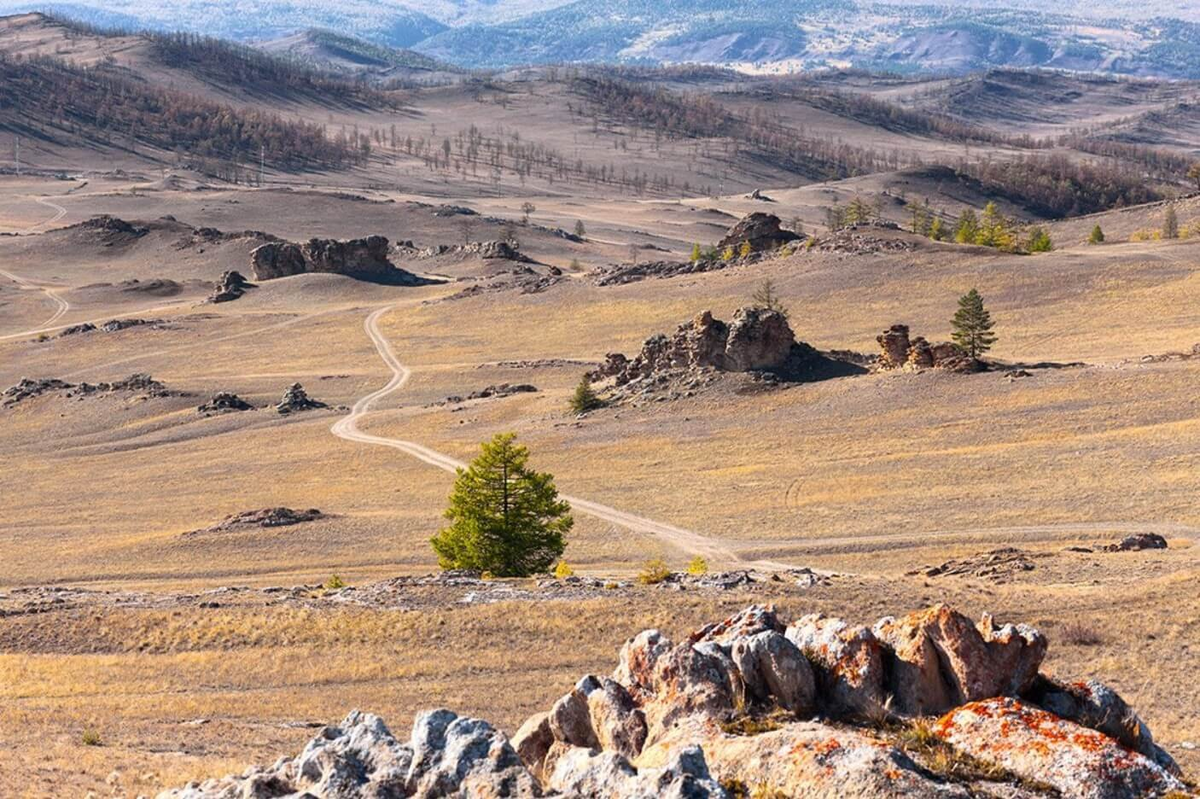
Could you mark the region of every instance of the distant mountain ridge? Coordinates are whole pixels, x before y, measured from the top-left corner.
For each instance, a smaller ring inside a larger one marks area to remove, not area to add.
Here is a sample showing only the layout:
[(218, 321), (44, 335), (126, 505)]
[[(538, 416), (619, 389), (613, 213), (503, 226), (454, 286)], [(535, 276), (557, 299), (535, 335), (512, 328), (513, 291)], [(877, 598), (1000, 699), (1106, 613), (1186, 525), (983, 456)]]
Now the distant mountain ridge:
[(538, 63), (714, 64), (754, 72), (783, 73), (829, 67), (856, 67), (894, 71), (964, 73), (996, 67), (1040, 67), (1164, 78), (1200, 78), (1200, 23), (1169, 16), (1184, 13), (1187, 0), (1100, 0), (1094, 4), (1070, 0), (1045, 11), (1045, 3), (1019, 0), (1001, 7), (971, 0), (965, 3), (852, 0), (535, 0), (432, 0), (417, 9), (414, 0), (345, 0), (333, 6), (311, 0), (262, 0), (250, 11), (235, 0), (180, 0), (169, 5), (142, 0), (76, 0), (71, 3), (0, 0), (0, 14), (24, 10), (48, 10), (96, 24), (190, 30), (245, 41), (276, 41), (314, 28), (380, 45), (413, 50), (438, 61), (469, 68), (499, 69)]

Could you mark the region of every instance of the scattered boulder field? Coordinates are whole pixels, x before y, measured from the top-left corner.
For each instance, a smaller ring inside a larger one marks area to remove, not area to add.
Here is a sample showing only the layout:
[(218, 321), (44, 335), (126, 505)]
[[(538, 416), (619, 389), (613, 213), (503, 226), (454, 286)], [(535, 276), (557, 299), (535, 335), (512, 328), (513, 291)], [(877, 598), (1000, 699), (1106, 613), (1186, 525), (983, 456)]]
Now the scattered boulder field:
[(977, 623), (944, 604), (900, 618), (882, 618), (870, 628), (816, 613), (787, 622), (772, 607), (754, 606), (674, 642), (657, 630), (645, 630), (625, 643), (611, 676), (586, 675), (547, 710), (530, 717), (511, 738), (484, 721), (441, 709), (418, 714), (408, 741), (398, 740), (379, 717), (354, 710), (341, 724), (325, 728), (296, 756), (230, 776), (163, 792), (158, 799), (231, 799), (250, 796), (367, 797), (610, 797), (614, 799), (786, 797), (1066, 797), (1070, 799), (1120, 799), (1137, 796), (1190, 795), (1177, 766), (1129, 705), (1113, 689), (1094, 681), (1063, 683), (1040, 672), (1050, 642), (1029, 624), (998, 624), (987, 614)]

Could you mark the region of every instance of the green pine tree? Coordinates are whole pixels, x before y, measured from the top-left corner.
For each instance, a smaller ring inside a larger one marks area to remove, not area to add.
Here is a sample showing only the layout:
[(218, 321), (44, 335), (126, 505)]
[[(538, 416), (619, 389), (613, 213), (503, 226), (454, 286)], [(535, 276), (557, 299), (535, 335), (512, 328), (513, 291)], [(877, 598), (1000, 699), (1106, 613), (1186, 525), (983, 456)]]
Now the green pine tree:
[(569, 404), (572, 411), (577, 414), (586, 413), (602, 407), (603, 403), (591, 385), (589, 378), (585, 375), (577, 386), (572, 396)]
[(1105, 235), (1100, 225), (1096, 224), (1092, 230), (1088, 240), (1088, 243), (1092, 245), (1098, 245), (1104, 243), (1105, 239)]
[(756, 308), (777, 312), (787, 318), (788, 310), (782, 303), (775, 289), (775, 285), (772, 280), (766, 279), (759, 286), (752, 295), (752, 302)]
[(974, 210), (968, 208), (963, 210), (956, 225), (955, 236), (955, 241), (960, 244), (967, 244), (974, 243), (978, 232), (979, 222)]
[(1048, 232), (1044, 227), (1037, 226), (1030, 230), (1026, 246), (1027, 251), (1031, 253), (1041, 253), (1053, 251), (1053, 244)]
[(998, 338), (991, 332), (994, 325), (977, 289), (973, 288), (959, 300), (959, 307), (951, 323), (953, 328), (952, 339), (961, 351), (973, 358), (977, 358), (988, 351)]
[(500, 434), (482, 446), (480, 455), (465, 469), (460, 469), (445, 514), (450, 523), (431, 542), (443, 569), (470, 569), (489, 572), (498, 577), (520, 577), (547, 571), (561, 557), (565, 549), (565, 535), (574, 527), (570, 505), (559, 498), (552, 475), (531, 470), (527, 465), (529, 454), (525, 447), (515, 444), (515, 434)]

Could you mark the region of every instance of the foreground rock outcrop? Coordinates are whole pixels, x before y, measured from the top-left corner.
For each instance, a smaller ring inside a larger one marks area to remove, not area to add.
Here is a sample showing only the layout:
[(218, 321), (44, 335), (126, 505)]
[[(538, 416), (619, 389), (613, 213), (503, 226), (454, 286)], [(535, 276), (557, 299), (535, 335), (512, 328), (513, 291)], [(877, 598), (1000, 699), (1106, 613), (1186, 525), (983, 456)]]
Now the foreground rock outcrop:
[(223, 273), (214, 288), (208, 300), (211, 303), (222, 303), (234, 301), (243, 297), (247, 290), (257, 287), (248, 281), (238, 270), (230, 270)]
[(393, 265), (389, 257), (390, 242), (384, 236), (371, 236), (366, 238), (343, 241), (314, 238), (302, 244), (283, 241), (268, 242), (250, 252), (255, 279), (267, 280), (309, 273), (332, 273), (396, 285), (417, 285), (422, 281), (414, 275)]
[[(1099, 682), (1064, 686), (1038, 673), (1048, 645), (1044, 636), (1027, 625), (997, 624), (987, 615), (977, 624), (942, 604), (898, 619), (886, 618), (869, 627), (815, 614), (786, 623), (772, 608), (755, 606), (674, 642), (657, 630), (646, 630), (625, 643), (611, 676), (586, 675), (547, 711), (531, 717), (510, 740), (485, 722), (437, 709), (418, 715), (408, 743), (400, 743), (377, 717), (354, 712), (339, 726), (327, 728), (294, 759), (161, 794), (159, 799), (226, 799), (301, 795), (318, 799), (361, 797), (701, 797), (881, 797), (1061, 796), (1088, 799), (1188, 794), (1172, 759), (1154, 743), (1148, 729), (1121, 698)], [(916, 717), (941, 716), (932, 725)]]

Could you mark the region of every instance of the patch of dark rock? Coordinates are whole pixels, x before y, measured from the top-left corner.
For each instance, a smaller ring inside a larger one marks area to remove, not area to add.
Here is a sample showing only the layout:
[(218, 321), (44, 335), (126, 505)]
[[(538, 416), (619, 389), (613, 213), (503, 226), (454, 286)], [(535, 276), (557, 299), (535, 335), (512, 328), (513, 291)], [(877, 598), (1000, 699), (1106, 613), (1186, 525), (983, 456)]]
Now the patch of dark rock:
[(136, 394), (146, 398), (159, 398), (175, 396), (186, 396), (186, 393), (170, 390), (162, 383), (143, 373), (137, 373), (125, 379), (113, 382), (71, 384), (55, 378), (37, 379), (24, 378), (16, 385), (6, 390), (3, 394), (5, 408), (11, 406), (30, 398), (53, 392), (61, 392), (67, 398), (82, 398), (99, 394), (126, 393)]
[(277, 412), (284, 415), (297, 412), (329, 408), (327, 404), (310, 398), (300, 383), (294, 383), (285, 392), (280, 402), (276, 407)]
[(1200, 343), (1196, 343), (1189, 352), (1172, 352), (1159, 355), (1149, 355), (1141, 357), (1140, 362), (1147, 363), (1156, 363), (1178, 361), (1185, 361), (1195, 359), (1200, 359)]
[(475, 283), (445, 299), (450, 300), (468, 299), (472, 297), (505, 292), (516, 292), (522, 295), (530, 295), (543, 293), (567, 279), (560, 274), (542, 274), (529, 267), (520, 267), (493, 276), (485, 281)]
[(5, 390), (2, 396), (4, 406), (11, 406), (28, 399), (52, 392), (66, 390), (74, 387), (74, 385), (55, 378), (46, 378), (40, 379), (22, 378), (17, 384)]
[(69, 327), (59, 333), (59, 338), (99, 331), (107, 333), (117, 332), (135, 327), (146, 326), (157, 326), (162, 324), (162, 320), (152, 320), (133, 318), (113, 319), (98, 325), (86, 323)]
[(538, 393), (539, 389), (533, 385), (525, 384), (504, 384), (490, 386), (464, 396), (449, 396), (442, 404), (460, 404), (467, 401), (507, 397), (527, 393)]
[(508, 361), (501, 361), (494, 364), (480, 364), (477, 368), (531, 369), (556, 368), (586, 366), (594, 366), (595, 364), (585, 361), (555, 358), (543, 359)]
[(337, 274), (384, 285), (403, 286), (427, 285), (433, 282), (396, 267), (390, 260), (390, 241), (385, 237), (376, 235), (363, 238), (344, 241), (314, 238), (302, 244), (284, 241), (273, 241), (256, 248), (251, 253), (252, 267), (256, 280), (267, 280), (304, 274), (317, 273)]
[(267, 528), (285, 527), (313, 521), (325, 517), (319, 509), (296, 510), (286, 507), (275, 507), (232, 514), (220, 522), (209, 527), (184, 533), (184, 537), (201, 534), (233, 531), (250, 527)]
[(198, 406), (197, 411), (208, 416), (230, 412), (239, 412), (255, 410), (254, 406), (244, 400), (234, 393), (228, 392), (218, 392), (206, 403)]
[(481, 260), (505, 260), (521, 263), (536, 263), (533, 259), (521, 253), (518, 246), (510, 242), (496, 240), (492, 241), (473, 242), (461, 245), (437, 245), (416, 251), (415, 257), (419, 259), (427, 259), (445, 256), (458, 257), (478, 256)]
[(723, 270), (740, 264), (739, 260), (726, 261), (719, 258), (690, 261), (655, 261), (632, 264), (620, 264), (601, 268), (591, 273), (595, 284), (601, 287), (627, 284), (649, 279), (666, 279), (682, 275), (697, 274)]
[(826, 236), (809, 240), (802, 250), (853, 255), (867, 255), (888, 252), (908, 252), (916, 249), (916, 243), (909, 239), (876, 235), (859, 228), (847, 228)]
[(457, 205), (446, 204), (435, 207), (432, 213), (436, 217), (443, 218), (457, 216), (477, 216), (478, 212), (468, 207)]
[(166, 297), (175, 296), (182, 292), (183, 288), (182, 284), (169, 279), (157, 278), (142, 281), (135, 278), (120, 282), (118, 286), (122, 292), (136, 293), (159, 297)]
[(105, 246), (115, 246), (130, 243), (145, 236), (149, 233), (149, 228), (143, 225), (137, 225), (110, 215), (100, 215), (69, 227), (67, 230), (83, 231), (90, 234), (94, 234)]
[(1116, 543), (1102, 547), (1104, 552), (1122, 552), (1167, 549), (1169, 544), (1163, 536), (1151, 533), (1142, 533), (1129, 536)]
[(1007, 581), (1017, 574), (1034, 570), (1033, 555), (1017, 548), (1002, 548), (963, 559), (951, 560), (939, 565), (927, 567), (910, 572), (910, 576), (922, 575), (928, 577), (957, 576), (966, 576), (984, 578), (997, 582)]
[(747, 195), (747, 199), (758, 201), (773, 203), (776, 201), (765, 194), (759, 189), (755, 189)]

